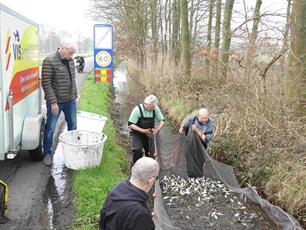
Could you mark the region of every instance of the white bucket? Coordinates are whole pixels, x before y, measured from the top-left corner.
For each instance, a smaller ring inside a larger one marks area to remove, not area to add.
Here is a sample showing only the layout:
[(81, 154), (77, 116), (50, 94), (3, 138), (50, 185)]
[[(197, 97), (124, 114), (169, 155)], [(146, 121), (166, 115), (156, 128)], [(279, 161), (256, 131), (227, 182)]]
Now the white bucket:
[(104, 144), (108, 137), (105, 134), (97, 132), (85, 130), (73, 130), (71, 131), (67, 131), (60, 134), (59, 139), (62, 143), (62, 147), (64, 159), (64, 162), (67, 168), (73, 169), (75, 170), (95, 167), (100, 165), (102, 159)]
[(102, 132), (104, 128), (106, 122), (108, 118), (104, 116), (98, 114), (87, 112), (81, 111), (77, 113), (77, 126), (79, 130), (87, 130), (91, 131)]

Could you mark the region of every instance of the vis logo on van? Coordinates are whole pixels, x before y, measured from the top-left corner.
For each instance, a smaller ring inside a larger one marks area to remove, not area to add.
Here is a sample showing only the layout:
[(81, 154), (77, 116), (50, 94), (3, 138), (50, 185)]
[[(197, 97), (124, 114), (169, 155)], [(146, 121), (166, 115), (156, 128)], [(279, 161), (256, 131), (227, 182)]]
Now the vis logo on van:
[(7, 71), (9, 67), (11, 59), (11, 40), (13, 40), (12, 49), (13, 47), (14, 60), (20, 60), (21, 58), (21, 52), (20, 39), (19, 32), (17, 29), (16, 32), (13, 32), (13, 36), (10, 35), (10, 31), (8, 31), (6, 42), (5, 50), (6, 58), (6, 66), (5, 70)]

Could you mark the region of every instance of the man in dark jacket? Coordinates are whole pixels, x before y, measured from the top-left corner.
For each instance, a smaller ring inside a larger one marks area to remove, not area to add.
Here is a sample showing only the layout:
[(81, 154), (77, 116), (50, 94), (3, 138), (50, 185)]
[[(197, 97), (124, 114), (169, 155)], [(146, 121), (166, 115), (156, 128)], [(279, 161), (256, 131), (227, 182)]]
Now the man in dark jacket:
[(136, 162), (132, 168), (131, 177), (129, 180), (124, 180), (114, 187), (106, 199), (103, 207), (100, 213), (100, 230), (154, 230), (155, 228), (151, 214), (146, 204), (148, 198), (147, 194), (158, 178), (159, 168), (157, 161), (152, 158), (147, 157), (143, 157)]
[(183, 121), (181, 126), (179, 130), (179, 133), (184, 133), (184, 131), (187, 136), (189, 129), (196, 134), (197, 134), (201, 141), (205, 149), (206, 149), (209, 142), (213, 139), (214, 135), (214, 126), (213, 122), (209, 117), (209, 113), (207, 109), (205, 108), (201, 108), (198, 112), (198, 116), (193, 116), (188, 118)]
[(44, 162), (46, 165), (50, 166), (52, 162), (51, 152), (53, 141), (53, 135), (55, 127), (61, 111), (64, 112), (66, 121), (68, 125), (68, 130), (76, 130), (76, 104), (77, 92), (75, 80), (75, 66), (72, 57), (75, 50), (76, 46), (71, 40), (63, 40), (61, 43), (61, 47), (54, 53), (45, 58), (42, 65), (42, 87), (44, 91), (47, 110), (47, 119), (44, 132), (43, 149), (45, 155)]
[(186, 166), (188, 177), (193, 178), (202, 177), (204, 172), (203, 171), (203, 167), (205, 160), (205, 155), (204, 153), (209, 143), (214, 137), (214, 126), (213, 121), (209, 118), (209, 114), (207, 108), (201, 108), (198, 112), (198, 116), (193, 116), (185, 118), (181, 125), (180, 130), (179, 128), (179, 133), (184, 133), (188, 137), (184, 139), (184, 153), (186, 161)]

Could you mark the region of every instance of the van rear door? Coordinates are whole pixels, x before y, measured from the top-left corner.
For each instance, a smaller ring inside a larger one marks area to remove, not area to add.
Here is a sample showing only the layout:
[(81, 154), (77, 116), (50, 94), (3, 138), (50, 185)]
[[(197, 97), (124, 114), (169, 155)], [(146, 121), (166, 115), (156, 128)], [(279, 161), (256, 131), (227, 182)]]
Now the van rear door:
[(4, 160), (5, 156), (4, 143), (4, 130), (3, 115), (4, 111), (3, 104), (4, 104), (3, 97), (3, 75), (1, 65), (2, 67), (2, 62), (0, 62), (0, 160)]

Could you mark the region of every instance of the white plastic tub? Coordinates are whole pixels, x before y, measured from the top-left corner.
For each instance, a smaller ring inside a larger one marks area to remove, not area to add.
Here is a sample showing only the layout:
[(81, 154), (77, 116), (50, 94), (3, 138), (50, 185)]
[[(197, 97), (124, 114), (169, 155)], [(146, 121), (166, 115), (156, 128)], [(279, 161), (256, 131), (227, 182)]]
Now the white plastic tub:
[(102, 159), (104, 144), (108, 137), (105, 134), (93, 131), (83, 130), (73, 130), (71, 131), (67, 131), (60, 134), (59, 139), (62, 143), (62, 147), (64, 159), (64, 162), (67, 168), (73, 169), (75, 170), (96, 167), (100, 165)]
[(77, 126), (79, 130), (87, 130), (99, 132), (103, 132), (104, 127), (106, 122), (108, 118), (104, 116), (98, 114), (87, 112), (81, 111), (77, 113)]

